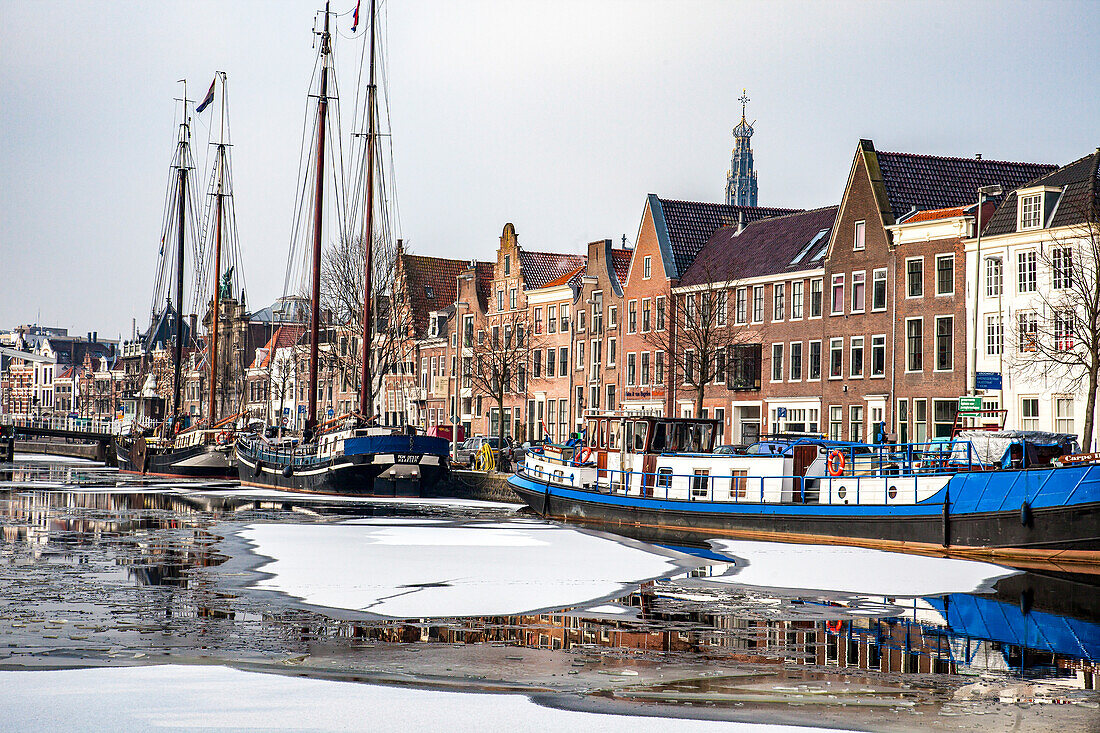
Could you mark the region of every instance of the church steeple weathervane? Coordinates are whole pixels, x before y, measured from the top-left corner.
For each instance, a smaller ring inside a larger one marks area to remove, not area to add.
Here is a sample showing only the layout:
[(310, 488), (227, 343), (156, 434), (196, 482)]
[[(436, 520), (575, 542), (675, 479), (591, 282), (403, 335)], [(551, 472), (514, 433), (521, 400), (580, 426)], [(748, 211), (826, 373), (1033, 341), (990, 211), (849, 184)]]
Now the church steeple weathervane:
[(750, 139), (754, 131), (753, 126), (746, 120), (746, 105), (750, 100), (747, 96), (747, 90), (743, 89), (743, 93), (739, 100), (742, 105), (742, 119), (733, 131), (735, 143), (732, 154), (730, 169), (727, 173), (726, 194), (726, 203), (731, 205), (750, 206), (757, 206), (757, 178), (754, 170)]

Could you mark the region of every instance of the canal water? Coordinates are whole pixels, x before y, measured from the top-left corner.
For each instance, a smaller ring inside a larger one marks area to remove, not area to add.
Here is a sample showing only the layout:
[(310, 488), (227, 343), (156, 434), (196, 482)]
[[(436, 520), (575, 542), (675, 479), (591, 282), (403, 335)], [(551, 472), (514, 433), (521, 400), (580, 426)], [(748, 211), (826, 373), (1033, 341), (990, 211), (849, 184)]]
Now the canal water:
[(721, 540), (690, 547), (668, 546), (541, 521), (517, 505), (440, 499), (353, 500), (249, 489), (230, 482), (183, 482), (124, 475), (97, 463), (19, 455), (0, 472), (0, 729), (531, 730), (708, 730), (830, 728), (849, 730), (1100, 730), (1100, 696), (1095, 689), (1100, 652), (1100, 575), (1062, 573), (1058, 568), (1019, 570), (985, 563), (848, 548)]

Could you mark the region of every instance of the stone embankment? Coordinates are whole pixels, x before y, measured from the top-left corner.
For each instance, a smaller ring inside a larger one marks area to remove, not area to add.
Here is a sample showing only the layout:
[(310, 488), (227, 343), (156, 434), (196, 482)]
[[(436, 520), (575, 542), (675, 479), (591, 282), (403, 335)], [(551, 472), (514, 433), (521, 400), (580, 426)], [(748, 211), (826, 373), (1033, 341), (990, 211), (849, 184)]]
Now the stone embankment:
[(43, 454), (81, 458), (100, 461), (104, 460), (101, 446), (94, 444), (69, 443), (61, 442), (16, 440), (14, 448), (16, 453)]
[(522, 504), (522, 500), (512, 491), (507, 482), (510, 473), (490, 473), (461, 469), (453, 469), (448, 478), (422, 493), (423, 496), (456, 498), (515, 503)]

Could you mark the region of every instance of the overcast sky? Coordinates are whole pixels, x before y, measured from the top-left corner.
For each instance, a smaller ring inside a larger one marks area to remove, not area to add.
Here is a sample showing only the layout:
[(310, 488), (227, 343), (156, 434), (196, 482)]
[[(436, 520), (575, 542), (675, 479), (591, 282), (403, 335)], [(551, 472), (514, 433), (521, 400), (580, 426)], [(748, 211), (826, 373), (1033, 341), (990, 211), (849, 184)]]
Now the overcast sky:
[[(514, 221), (521, 245), (533, 249), (580, 252), (591, 239), (635, 237), (646, 193), (691, 200), (721, 201), (742, 88), (748, 88), (760, 205), (810, 208), (839, 202), (858, 139), (871, 137), (879, 150), (1059, 163), (1077, 159), (1100, 143), (1100, 2), (947, 3), (617, 2), (437, 2), (386, 0), (393, 142), (403, 237), (415, 253), (453, 257), (492, 258), (503, 224)], [(250, 305), (256, 309), (281, 294), (289, 240), (304, 106), (312, 66), (311, 27), (320, 0), (285, 2), (1, 2), (0, 7), (0, 329), (31, 321), (128, 338), (132, 316), (146, 326), (160, 233), (164, 188), (174, 141), (173, 103), (182, 76), (200, 97), (217, 69), (229, 73), (238, 224)], [(340, 40), (344, 71), (352, 71), (352, 46)], [(348, 12), (355, 0), (336, 0), (333, 11)]]

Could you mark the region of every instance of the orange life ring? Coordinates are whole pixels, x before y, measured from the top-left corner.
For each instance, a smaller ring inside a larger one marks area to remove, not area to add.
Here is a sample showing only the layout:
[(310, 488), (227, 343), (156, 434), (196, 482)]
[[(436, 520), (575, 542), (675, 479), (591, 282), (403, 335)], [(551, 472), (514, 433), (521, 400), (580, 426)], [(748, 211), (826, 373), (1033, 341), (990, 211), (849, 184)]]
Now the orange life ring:
[(828, 631), (834, 634), (840, 634), (843, 629), (843, 622), (839, 620), (835, 620), (826, 622), (826, 627)]
[(581, 465), (587, 463), (592, 453), (592, 449), (586, 446), (582, 449), (578, 455), (574, 460), (574, 465)]
[(846, 461), (843, 453), (839, 450), (834, 450), (829, 455), (827, 461), (827, 470), (830, 476), (836, 477), (842, 475), (845, 469)]

